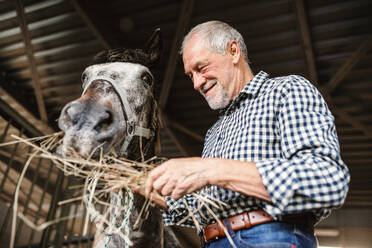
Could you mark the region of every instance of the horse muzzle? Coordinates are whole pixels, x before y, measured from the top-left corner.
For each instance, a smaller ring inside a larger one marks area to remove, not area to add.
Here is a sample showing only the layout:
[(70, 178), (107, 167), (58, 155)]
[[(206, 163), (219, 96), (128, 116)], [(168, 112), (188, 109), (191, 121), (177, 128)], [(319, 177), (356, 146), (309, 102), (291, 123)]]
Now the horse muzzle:
[(110, 147), (116, 137), (120, 136), (120, 122), (109, 107), (90, 101), (81, 102), (77, 100), (66, 105), (62, 111), (58, 122), (59, 128), (65, 132), (64, 143), (61, 149), (60, 153), (65, 154), (71, 153), (66, 150), (72, 150), (81, 155), (85, 156), (101, 146), (105, 153)]

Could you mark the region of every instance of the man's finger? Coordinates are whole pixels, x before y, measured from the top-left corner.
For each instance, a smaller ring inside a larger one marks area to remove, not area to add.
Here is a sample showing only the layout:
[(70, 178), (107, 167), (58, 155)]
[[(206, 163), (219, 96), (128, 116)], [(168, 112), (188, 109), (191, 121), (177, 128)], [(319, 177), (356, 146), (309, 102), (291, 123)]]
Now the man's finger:
[(181, 183), (183, 184), (177, 185), (176, 186), (172, 192), (171, 197), (175, 200), (179, 199), (180, 198), (184, 195), (186, 194), (188, 189), (184, 183), (185, 182)]
[(163, 186), (161, 191), (158, 192), (160, 192), (162, 196), (166, 196), (171, 195), (171, 194), (175, 188), (177, 184), (177, 180), (174, 178), (172, 179), (171, 179)]
[(152, 170), (149, 174), (145, 184), (145, 195), (148, 199), (150, 196), (151, 191), (152, 193), (153, 188), (153, 184), (156, 179), (162, 174), (164, 170), (164, 166), (162, 165), (160, 165)]
[(168, 177), (164, 174), (160, 176), (154, 181), (153, 182), (152, 188), (156, 190), (156, 191), (160, 193), (165, 185), (168, 184)]

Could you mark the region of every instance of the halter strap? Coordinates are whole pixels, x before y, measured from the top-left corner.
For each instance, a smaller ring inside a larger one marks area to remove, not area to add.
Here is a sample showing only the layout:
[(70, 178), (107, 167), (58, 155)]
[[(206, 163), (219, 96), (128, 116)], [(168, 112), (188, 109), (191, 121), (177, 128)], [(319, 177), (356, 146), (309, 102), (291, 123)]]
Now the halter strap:
[(118, 85), (116, 81), (109, 77), (104, 76), (100, 76), (94, 78), (85, 85), (82, 95), (84, 95), (87, 90), (91, 84), (95, 81), (100, 80), (106, 81), (110, 83), (120, 97), (121, 103), (124, 108), (123, 113), (127, 116), (126, 127), (126, 131), (127, 135), (124, 141), (120, 150), (121, 154), (127, 155), (127, 150), (130, 143), (134, 136), (144, 137), (148, 139), (156, 134), (152, 130), (139, 126), (135, 121), (135, 116), (130, 104), (129, 103), (126, 96), (126, 92), (121, 89)]

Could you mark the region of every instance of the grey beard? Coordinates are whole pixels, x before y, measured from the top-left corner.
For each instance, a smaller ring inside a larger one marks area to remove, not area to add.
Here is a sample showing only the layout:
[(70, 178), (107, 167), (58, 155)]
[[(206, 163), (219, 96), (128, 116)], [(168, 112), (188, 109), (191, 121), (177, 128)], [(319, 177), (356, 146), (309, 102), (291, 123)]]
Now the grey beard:
[[(228, 93), (217, 80), (209, 80), (205, 85), (200, 91), (201, 94), (203, 95), (211, 109), (216, 110), (222, 109), (226, 107), (227, 107), (230, 102), (230, 98)], [(212, 85), (215, 84), (216, 84), (217, 87), (215, 96), (206, 97), (204, 93), (203, 94), (203, 89), (206, 88), (206, 89)]]

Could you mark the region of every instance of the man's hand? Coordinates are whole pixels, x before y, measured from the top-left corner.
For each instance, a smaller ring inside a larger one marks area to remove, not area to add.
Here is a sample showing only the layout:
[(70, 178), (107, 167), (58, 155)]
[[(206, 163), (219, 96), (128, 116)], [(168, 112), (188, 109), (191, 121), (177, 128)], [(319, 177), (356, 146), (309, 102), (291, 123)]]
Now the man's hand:
[(235, 160), (216, 158), (201, 158), (195, 157), (193, 158), (188, 158), (172, 159), (167, 161), (150, 172), (145, 185), (145, 197), (150, 198), (152, 192), (156, 192), (163, 196), (170, 196), (176, 200), (185, 195), (200, 189), (208, 185), (213, 185), (228, 189), (242, 194), (259, 198), (271, 202), (270, 196), (262, 182), (262, 179), (254, 162), (246, 162)]
[(172, 159), (165, 162), (151, 171), (146, 182), (145, 193), (146, 197), (149, 197), (151, 192), (155, 190), (161, 195), (166, 196), (170, 196), (174, 199), (178, 199), (184, 195), (195, 191), (209, 184), (208, 177), (213, 171), (213, 167), (208, 163), (206, 159), (200, 158), (182, 158), (178, 159)]

